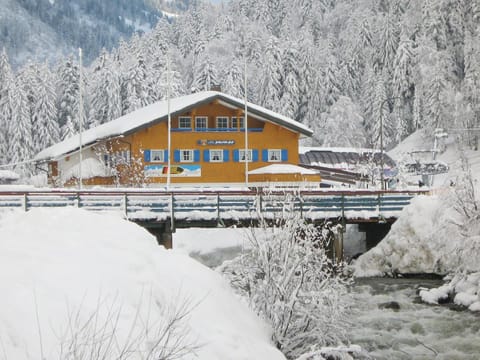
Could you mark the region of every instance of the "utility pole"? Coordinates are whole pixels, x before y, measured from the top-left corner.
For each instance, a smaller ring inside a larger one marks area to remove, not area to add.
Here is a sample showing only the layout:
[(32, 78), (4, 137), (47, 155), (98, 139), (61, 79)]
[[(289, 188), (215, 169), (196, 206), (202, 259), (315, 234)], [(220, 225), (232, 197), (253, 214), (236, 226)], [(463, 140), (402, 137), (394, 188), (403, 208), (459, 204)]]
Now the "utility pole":
[(170, 188), (171, 176), (171, 122), (170, 99), (171, 96), (170, 91), (170, 66), (169, 55), (167, 51), (167, 105), (168, 121), (167, 119), (168, 124), (167, 125), (168, 129), (167, 130), (168, 134), (167, 155), (168, 159), (167, 160), (167, 192)]
[(82, 155), (83, 147), (82, 141), (83, 123), (83, 100), (82, 91), (83, 87), (82, 66), (82, 50), (83, 49), (79, 48), (79, 112), (78, 110), (79, 116), (79, 189), (81, 190), (83, 186), (82, 164), (82, 160), (83, 154)]
[(390, 102), (400, 98), (399, 97), (395, 97), (389, 98), (388, 97), (382, 101), (380, 105), (380, 144), (381, 158), (380, 156), (381, 171), (380, 175), (381, 181), (381, 190), (386, 190), (385, 186), (384, 175), (384, 149), (383, 128), (383, 107), (386, 102), (390, 106)]
[[(248, 189), (249, 184), (249, 180), (248, 171), (249, 170), (248, 163), (249, 159), (248, 158), (249, 151), (248, 153), (248, 117), (247, 94), (247, 59), (245, 55), (244, 62), (244, 69), (245, 73), (244, 76), (244, 101), (245, 105), (244, 112), (244, 120), (245, 142), (245, 184)], [(252, 156), (253, 158), (253, 153)]]

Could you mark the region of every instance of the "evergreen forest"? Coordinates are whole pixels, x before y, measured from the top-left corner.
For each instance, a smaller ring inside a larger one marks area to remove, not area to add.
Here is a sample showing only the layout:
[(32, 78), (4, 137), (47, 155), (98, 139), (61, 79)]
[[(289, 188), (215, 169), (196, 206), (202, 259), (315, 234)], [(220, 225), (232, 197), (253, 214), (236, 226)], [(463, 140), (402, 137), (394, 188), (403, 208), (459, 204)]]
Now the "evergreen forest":
[[(315, 135), (305, 144), (319, 146), (379, 147), (380, 127), (382, 123), (384, 144), (389, 149), (419, 128), (431, 134), (437, 128), (475, 129), (480, 127), (480, 0), (231, 0), (226, 3), (215, 4), (201, 1), (190, 1), (185, 11), (173, 19), (160, 18), (152, 30), (143, 34), (137, 33), (111, 50), (104, 49), (80, 74), (78, 55), (73, 53), (53, 65), (31, 61), (13, 71), (5, 49), (0, 56), (0, 164), (18, 164), (32, 159), (37, 152), (78, 132), (79, 114), (84, 114), (82, 121), (85, 128), (105, 123), (146, 105), (166, 98), (169, 76), (172, 97), (220, 86), (222, 92), (242, 98), (246, 92), (248, 100), (290, 117), (312, 128)], [(470, 147), (477, 147), (476, 138), (466, 130), (466, 140)], [(34, 172), (32, 166), (17, 166), (26, 176)], [(83, 111), (79, 111), (80, 88), (83, 92)], [(249, 88), (243, 89), (246, 69)]]

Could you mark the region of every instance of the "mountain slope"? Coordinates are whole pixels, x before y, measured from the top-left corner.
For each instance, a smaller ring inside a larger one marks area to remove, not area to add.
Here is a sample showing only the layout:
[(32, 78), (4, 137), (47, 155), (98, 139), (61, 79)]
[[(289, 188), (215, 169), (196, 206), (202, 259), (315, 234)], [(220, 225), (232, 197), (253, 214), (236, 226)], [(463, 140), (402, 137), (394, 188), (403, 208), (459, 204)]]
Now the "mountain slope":
[(163, 15), (159, 10), (143, 0), (73, 0), (0, 0), (0, 42), (5, 47), (13, 65), (18, 66), (30, 59), (35, 61), (54, 60), (63, 55), (75, 52), (80, 47), (84, 50), (85, 62), (89, 62), (97, 56), (102, 48), (110, 49), (116, 45), (121, 38), (127, 39), (135, 32), (145, 32), (150, 30)]

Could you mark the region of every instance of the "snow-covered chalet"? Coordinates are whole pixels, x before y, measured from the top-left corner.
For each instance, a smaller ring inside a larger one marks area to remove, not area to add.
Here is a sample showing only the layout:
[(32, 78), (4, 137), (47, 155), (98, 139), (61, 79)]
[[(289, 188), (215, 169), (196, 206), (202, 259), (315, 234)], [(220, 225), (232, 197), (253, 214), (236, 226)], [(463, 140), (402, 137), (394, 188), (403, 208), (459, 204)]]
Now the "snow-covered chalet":
[[(172, 99), (158, 102), (86, 131), (79, 135), (73, 136), (38, 153), (35, 159), (38, 163), (47, 163), (49, 182), (54, 186), (75, 186), (81, 177), (84, 186), (154, 186), (166, 183), (169, 169), (171, 184), (194, 184), (245, 183), (248, 174), (248, 183), (297, 182), (320, 182), (320, 177), (316, 171), (299, 167), (299, 138), (312, 136), (312, 131), (303, 124), (259, 106), (247, 102), (247, 130), (248, 151), (245, 151), (244, 101), (219, 92), (205, 91)], [(170, 113), (171, 123), (171, 155), (168, 151), (168, 119)], [(80, 140), (82, 147), (82, 161), (80, 162)], [(171, 166), (168, 170), (169, 155)], [(246, 172), (245, 159), (248, 163)]]

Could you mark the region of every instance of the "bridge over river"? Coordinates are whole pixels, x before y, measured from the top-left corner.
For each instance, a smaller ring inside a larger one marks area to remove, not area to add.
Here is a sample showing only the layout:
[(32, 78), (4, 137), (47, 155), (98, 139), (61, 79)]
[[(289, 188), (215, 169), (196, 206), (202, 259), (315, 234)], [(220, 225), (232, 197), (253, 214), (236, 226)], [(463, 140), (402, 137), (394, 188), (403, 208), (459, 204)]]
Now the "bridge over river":
[(251, 191), (155, 191), (144, 189), (123, 191), (106, 189), (100, 190), (52, 190), (33, 191), (8, 191), (0, 192), (0, 210), (15, 209), (23, 211), (43, 207), (61, 207), (72, 206), (99, 212), (118, 212), (127, 219), (137, 223), (156, 235), (159, 242), (169, 247), (172, 243), (172, 234), (176, 228), (246, 226), (255, 225), (261, 218), (272, 219), (278, 218), (283, 212), (294, 212), (303, 218), (314, 223), (327, 220), (340, 221), (344, 223), (360, 224), (367, 233), (367, 243), (369, 231), (380, 236), (386, 232), (405, 206), (409, 204), (413, 197), (427, 192), (423, 191), (372, 191), (366, 190), (284, 191), (265, 192)]

